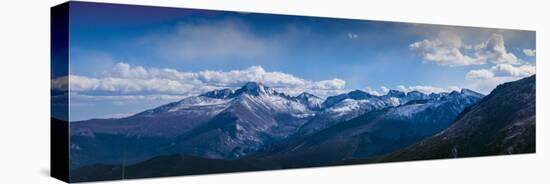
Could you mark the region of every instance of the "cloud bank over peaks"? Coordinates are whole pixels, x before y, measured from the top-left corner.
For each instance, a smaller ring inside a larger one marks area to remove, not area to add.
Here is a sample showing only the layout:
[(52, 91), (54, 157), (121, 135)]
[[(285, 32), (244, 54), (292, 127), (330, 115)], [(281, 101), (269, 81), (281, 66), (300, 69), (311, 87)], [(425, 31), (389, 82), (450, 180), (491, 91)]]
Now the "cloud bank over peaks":
[[(260, 82), (281, 92), (291, 95), (297, 95), (303, 92), (307, 92), (324, 98), (350, 91), (346, 86), (346, 81), (336, 78), (316, 81), (308, 80), (287, 73), (275, 71), (268, 71), (260, 66), (253, 66), (239, 70), (222, 71), (212, 70), (207, 70), (191, 72), (186, 72), (168, 68), (147, 68), (140, 66), (133, 66), (127, 63), (116, 63), (111, 70), (100, 72), (99, 76), (70, 75), (70, 80), (66, 80), (67, 76), (52, 80), (52, 88), (66, 89), (67, 85), (62, 83), (68, 81), (73, 99), (85, 103), (96, 101), (110, 101), (121, 104), (127, 104), (133, 101), (150, 101), (155, 99), (170, 100), (176, 100), (189, 96), (196, 95), (213, 90), (227, 88), (235, 89), (250, 81)], [(427, 94), (434, 93), (448, 92), (460, 89), (454, 85), (444, 88), (425, 85), (409, 86), (399, 85), (395, 89), (406, 92), (419, 91)], [(379, 96), (387, 94), (390, 89), (382, 85), (378, 91), (368, 87), (361, 90)]]
[[(74, 75), (70, 75), (69, 84), (71, 91), (82, 94), (101, 95), (149, 95), (153, 94), (157, 95), (161, 94), (168, 95), (195, 95), (216, 89), (227, 88), (237, 88), (250, 81), (262, 82), (266, 85), (281, 91), (294, 95), (305, 91), (322, 96), (326, 96), (340, 93), (345, 89), (346, 83), (344, 80), (336, 78), (317, 81), (306, 80), (287, 73), (274, 71), (266, 71), (262, 66), (253, 66), (240, 70), (222, 71), (208, 70), (193, 72), (185, 72), (167, 68), (162, 69), (156, 68), (145, 68), (141, 66), (132, 66), (126, 63), (117, 63), (111, 70), (101, 72), (101, 75), (97, 77)], [(52, 88), (64, 87), (60, 84), (64, 78), (52, 79)]]

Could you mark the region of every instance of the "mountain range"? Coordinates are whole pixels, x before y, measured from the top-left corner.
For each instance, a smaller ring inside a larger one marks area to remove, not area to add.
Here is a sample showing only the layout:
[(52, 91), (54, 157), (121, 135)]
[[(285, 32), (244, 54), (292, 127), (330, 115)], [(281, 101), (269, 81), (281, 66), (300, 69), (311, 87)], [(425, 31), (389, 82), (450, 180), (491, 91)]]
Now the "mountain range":
[[(478, 111), (479, 106), (493, 100), (500, 93), (508, 94), (497, 98), (512, 98), (519, 93), (533, 94), (533, 98), (525, 96), (525, 102), (534, 102), (534, 76), (529, 82), (520, 81), (503, 85), (514, 85), (509, 91), (499, 86), (488, 97), (468, 89), (446, 93), (435, 93), (427, 94), (416, 91), (406, 92), (391, 90), (387, 94), (379, 96), (358, 90), (352, 91), (324, 99), (308, 93), (291, 96), (257, 82), (250, 82), (235, 90), (231, 89), (215, 90), (138, 113), (130, 117), (115, 119), (95, 119), (71, 123), (71, 164), (75, 181), (173, 175), (290, 168), (331, 165), (342, 163), (369, 162), (373, 160), (390, 161), (410, 152), (414, 156), (416, 152), (406, 150), (430, 150), (419, 145), (433, 145), (445, 143), (440, 136), (452, 131), (454, 135), (474, 132), (475, 123), (464, 125), (462, 129), (454, 128), (474, 111), (482, 114), (500, 112), (496, 109), (514, 105), (510, 103), (488, 103), (486, 111)], [(493, 137), (487, 141), (507, 149), (514, 153), (522, 147), (535, 147), (525, 143), (524, 132), (530, 132), (535, 119), (522, 119), (523, 125), (507, 126), (509, 120), (521, 116), (509, 112), (509, 118), (499, 119), (504, 122), (497, 126), (500, 137)], [(507, 111), (519, 111), (523, 104)], [(488, 132), (487, 126), (476, 131)], [(479, 153), (477, 149), (471, 148), (470, 153)], [(515, 132), (513, 138), (508, 138), (509, 132)], [(481, 122), (494, 122), (489, 117)], [(532, 91), (523, 88), (532, 85)], [(424, 143), (432, 138), (434, 142)], [(208, 168), (199, 165), (208, 164)]]
[(434, 136), (419, 142), (411, 146), (396, 152), (384, 156), (377, 159), (378, 162), (385, 161), (400, 161), (426, 159), (451, 158), (479, 156), (500, 155), (524, 153), (534, 153), (536, 149), (536, 77), (532, 76), (515, 82), (507, 83), (497, 86), (490, 94), (477, 104), (465, 110), (450, 127)]

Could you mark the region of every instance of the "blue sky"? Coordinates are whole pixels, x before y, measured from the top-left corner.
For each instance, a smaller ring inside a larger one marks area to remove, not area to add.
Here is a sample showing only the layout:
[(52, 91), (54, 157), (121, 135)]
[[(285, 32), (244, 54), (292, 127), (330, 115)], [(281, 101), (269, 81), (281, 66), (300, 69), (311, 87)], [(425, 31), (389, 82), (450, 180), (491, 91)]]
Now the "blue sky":
[(419, 24), (261, 14), (135, 6), (110, 5), (72, 2), (71, 6), (70, 49), (71, 98), (71, 120), (80, 120), (92, 118), (124, 116), (212, 89), (229, 87), (234, 88), (249, 80), (258, 80), (291, 94), (304, 90), (324, 97), (354, 89), (359, 89), (378, 94), (384, 94), (387, 89), (418, 90), (425, 92), (437, 92), (468, 88), (487, 94), (499, 83), (518, 79), (535, 73), (535, 33), (530, 31), (460, 27)]

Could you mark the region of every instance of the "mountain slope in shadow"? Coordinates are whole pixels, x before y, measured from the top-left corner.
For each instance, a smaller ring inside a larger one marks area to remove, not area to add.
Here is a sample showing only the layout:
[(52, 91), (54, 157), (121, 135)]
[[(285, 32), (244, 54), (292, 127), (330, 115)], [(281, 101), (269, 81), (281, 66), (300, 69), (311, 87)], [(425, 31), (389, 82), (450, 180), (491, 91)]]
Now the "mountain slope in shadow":
[(106, 180), (125, 179), (174, 176), (221, 173), (265, 170), (278, 169), (278, 167), (267, 162), (259, 160), (233, 160), (215, 159), (186, 155), (176, 154), (174, 155), (158, 156), (139, 163), (125, 166), (119, 165), (96, 164), (82, 167), (71, 172), (70, 179), (71, 182), (96, 181)]

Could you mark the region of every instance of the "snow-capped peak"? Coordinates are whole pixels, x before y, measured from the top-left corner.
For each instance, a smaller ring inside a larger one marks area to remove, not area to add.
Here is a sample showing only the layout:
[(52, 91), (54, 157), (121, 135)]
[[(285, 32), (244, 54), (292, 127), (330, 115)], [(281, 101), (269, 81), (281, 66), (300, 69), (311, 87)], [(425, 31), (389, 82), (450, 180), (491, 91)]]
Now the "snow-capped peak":
[(353, 90), (355, 91), (350, 91), (350, 92), (338, 95), (329, 97), (323, 102), (323, 107), (328, 108), (332, 106), (337, 104), (346, 99), (361, 100), (369, 99), (370, 98), (374, 96), (366, 92), (359, 90)]
[(307, 106), (308, 108), (313, 110), (317, 110), (321, 109), (321, 104), (323, 103), (323, 99), (312, 94), (305, 92), (302, 93), (292, 98), (291, 99), (296, 101)]
[(405, 92), (404, 92), (397, 90), (390, 90), (387, 94), (387, 96), (401, 98), (401, 97), (405, 97), (406, 96)]
[(256, 82), (248, 82), (242, 87), (249, 91), (265, 90), (264, 89), (265, 86), (262, 83)]
[(462, 89), (461, 92), (461, 94), (465, 94), (466, 95), (478, 97), (480, 98), (484, 96), (483, 94), (476, 92), (472, 90), (466, 89)]
[(296, 98), (302, 99), (313, 98), (318, 98), (318, 97), (312, 94), (305, 92), (304, 92), (300, 94), (295, 97)]
[(411, 95), (417, 96), (426, 95), (426, 94), (415, 90), (413, 91), (411, 91), (407, 93), (408, 96)]
[(268, 87), (259, 82), (248, 82), (239, 89), (235, 91), (235, 95), (239, 95), (243, 93), (249, 94), (254, 96), (267, 95), (280, 94)]
[(374, 96), (366, 92), (359, 90), (356, 90), (349, 92), (348, 95), (351, 99), (357, 99), (355, 100), (365, 99), (372, 98), (370, 97)]

